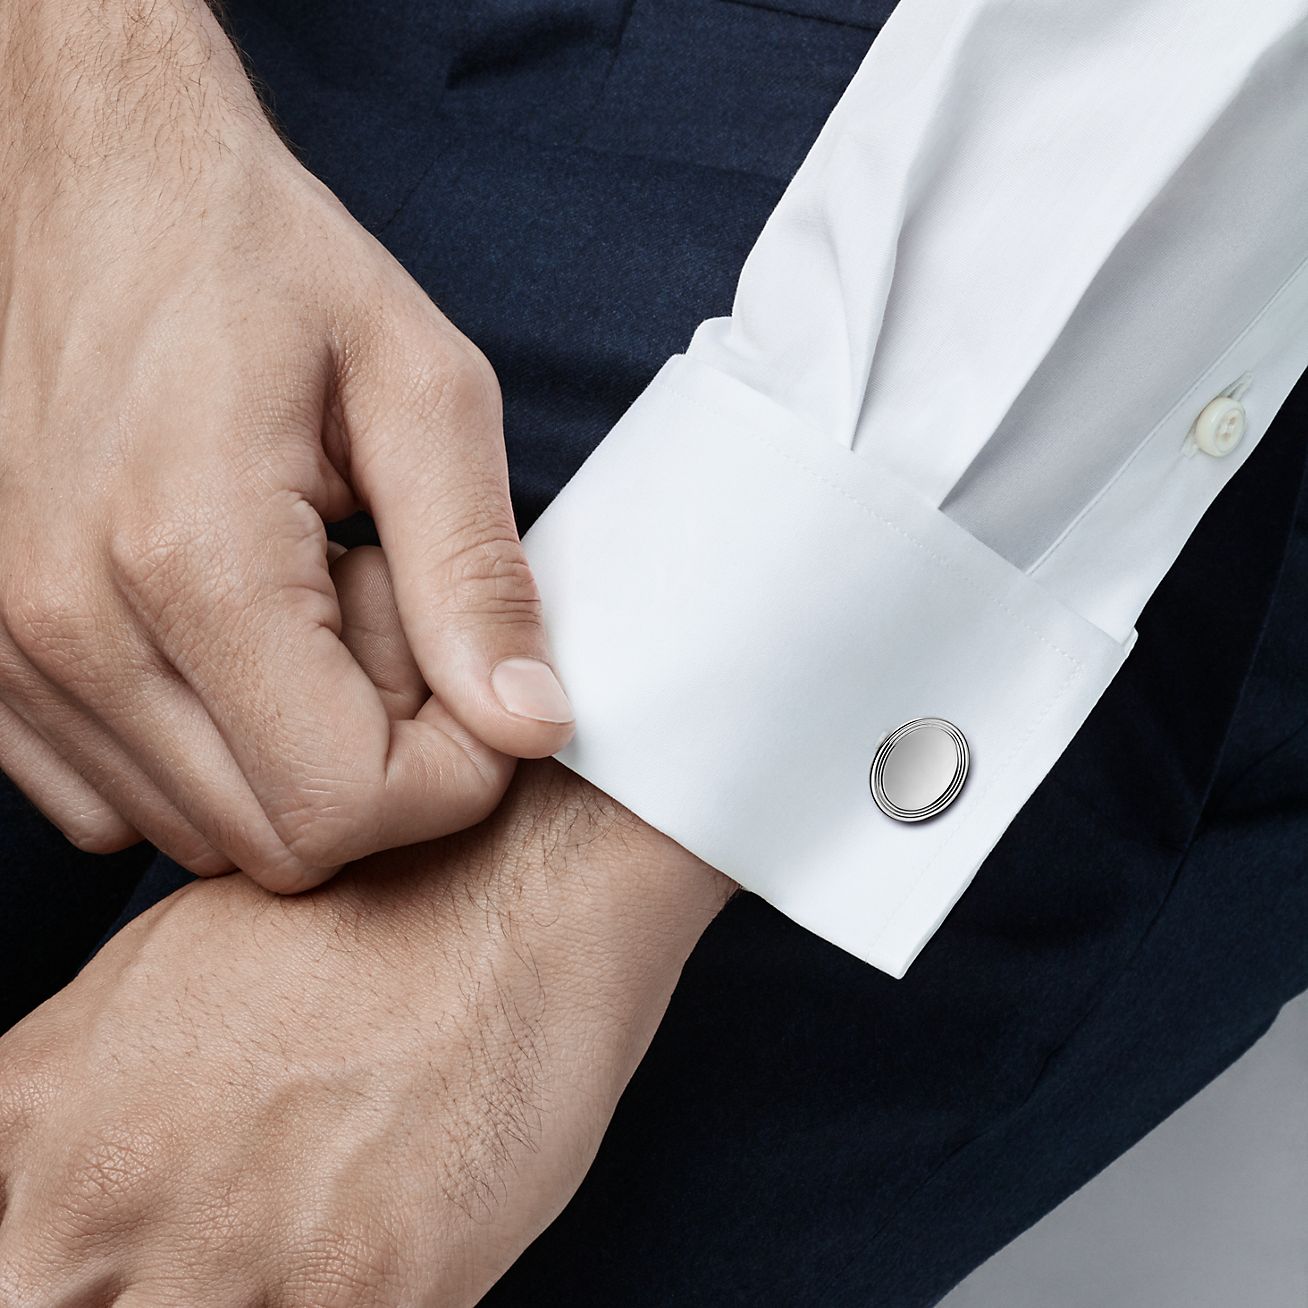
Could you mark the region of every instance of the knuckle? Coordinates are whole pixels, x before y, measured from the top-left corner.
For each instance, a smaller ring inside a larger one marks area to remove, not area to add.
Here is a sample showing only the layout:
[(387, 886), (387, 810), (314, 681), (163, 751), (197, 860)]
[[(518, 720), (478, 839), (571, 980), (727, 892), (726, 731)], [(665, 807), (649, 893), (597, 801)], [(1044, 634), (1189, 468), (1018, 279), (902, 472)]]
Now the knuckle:
[(183, 502), (172, 503), (151, 515), (138, 511), (113, 531), (106, 548), (115, 587), (139, 619), (164, 643), (170, 657), (186, 659), (203, 651), (215, 623), (232, 621), (247, 612), (254, 575), (248, 561), (242, 566), (243, 536), (223, 529), (203, 508), (192, 510)]
[(496, 534), (478, 534), (475, 530), (459, 534), (464, 537), (449, 554), (446, 579), (449, 597), (455, 610), (472, 616), (519, 620), (534, 622), (540, 617), (540, 599), (535, 580), (516, 535), (507, 532)]
[(132, 600), (147, 602), (152, 611), (169, 602), (177, 595), (195, 570), (194, 562), (203, 547), (204, 533), (195, 516), (175, 507), (167, 511), (129, 515), (111, 530), (106, 547), (108, 559), (116, 579)]
[(443, 355), (436, 381), (439, 406), (454, 421), (488, 417), (498, 422), (501, 413), (502, 397), (498, 378), (488, 358), (473, 342), (457, 334), (451, 340)]
[(383, 330), (381, 344), (409, 376), (422, 386), (454, 396), (464, 396), (474, 401), (499, 399), (499, 386), (495, 370), (482, 350), (437, 310), (424, 297), (421, 301), (410, 304), (393, 313)]
[(30, 1126), (41, 1114), (58, 1093), (60, 1078), (55, 1061), (46, 1050), (32, 1047), (15, 1049), (11, 1047), (5, 1049), (0, 1068), (0, 1139), (7, 1140)]
[(267, 861), (252, 874), (266, 889), (298, 891), (321, 881), (324, 874), (344, 863), (359, 842), (360, 812), (368, 811), (343, 802), (336, 794), (323, 793), (314, 788), (268, 816), (285, 850), (285, 857)]
[(248, 633), (270, 634), (273, 614), (292, 609), (301, 620), (330, 626), (335, 609), (334, 598), (316, 584), (283, 585), (283, 578), (297, 570), (309, 546), (315, 558), (325, 546), (325, 528), (312, 506), (298, 494), (284, 490), (264, 493), (259, 502), (258, 534), (247, 526), (236, 528), (236, 520), (246, 524), (250, 505), (243, 499), (228, 511), (201, 504), (193, 508), (178, 498), (152, 514), (136, 510), (130, 521), (116, 528), (106, 548), (115, 585), (136, 615), (163, 644), (167, 656), (184, 662), (197, 655), (212, 655), (219, 646), (242, 658), (249, 658), (236, 647)]
[(117, 576), (130, 584), (148, 587), (169, 567), (187, 535), (168, 524), (159, 515), (138, 513), (117, 522), (109, 533), (106, 544), (107, 557)]
[(46, 670), (76, 666), (82, 662), (87, 645), (93, 640), (97, 627), (94, 607), (71, 578), (54, 576), (45, 572), (33, 572), (13, 585), (5, 599), (3, 621), (11, 642), (24, 657), (37, 667)]
[(162, 1165), (163, 1151), (159, 1140), (142, 1129), (120, 1126), (80, 1141), (71, 1149), (56, 1192), (66, 1234), (89, 1239), (134, 1220), (146, 1203), (151, 1186)]
[(385, 376), (399, 384), (388, 393), (425, 419), (455, 432), (500, 422), (502, 410), (501, 390), (495, 370), (481, 349), (443, 320), (436, 324), (425, 314), (408, 318), (380, 335), (374, 356)]

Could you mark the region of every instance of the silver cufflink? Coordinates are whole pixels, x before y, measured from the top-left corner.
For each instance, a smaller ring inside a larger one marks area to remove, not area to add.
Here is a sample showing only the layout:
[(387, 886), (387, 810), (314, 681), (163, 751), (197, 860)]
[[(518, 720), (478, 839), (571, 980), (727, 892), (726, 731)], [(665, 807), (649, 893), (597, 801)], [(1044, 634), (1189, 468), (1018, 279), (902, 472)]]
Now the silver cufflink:
[(954, 724), (942, 718), (927, 717), (910, 720), (898, 727), (882, 740), (874, 753), (870, 773), (871, 793), (878, 807), (891, 818), (904, 822), (917, 822), (933, 817), (952, 804), (962, 789), (969, 767), (969, 747), (963, 734)]

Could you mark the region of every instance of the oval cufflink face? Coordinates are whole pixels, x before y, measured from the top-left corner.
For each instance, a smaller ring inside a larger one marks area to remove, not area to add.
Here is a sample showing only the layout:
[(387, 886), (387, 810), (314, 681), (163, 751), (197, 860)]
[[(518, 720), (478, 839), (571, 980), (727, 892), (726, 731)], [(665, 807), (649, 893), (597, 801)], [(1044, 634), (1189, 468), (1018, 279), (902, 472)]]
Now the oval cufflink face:
[(969, 751), (966, 739), (958, 728), (946, 720), (938, 718), (918, 718), (905, 723), (890, 733), (877, 748), (871, 765), (870, 782), (873, 798), (881, 810), (896, 821), (913, 822), (933, 817), (949, 806), (961, 791), (969, 767)]

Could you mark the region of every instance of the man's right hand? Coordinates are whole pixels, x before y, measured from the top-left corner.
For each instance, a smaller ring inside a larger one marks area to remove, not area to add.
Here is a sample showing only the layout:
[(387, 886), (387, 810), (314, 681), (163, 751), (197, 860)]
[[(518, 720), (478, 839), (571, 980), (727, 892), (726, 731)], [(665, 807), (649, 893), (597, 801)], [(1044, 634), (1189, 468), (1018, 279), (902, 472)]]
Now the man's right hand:
[[(517, 757), (553, 754), (571, 735), (571, 708), (549, 669), (536, 593), (509, 507), (496, 379), (482, 355), (451, 326), (404, 271), (292, 157), (268, 124), (230, 43), (200, 0), (30, 0), (0, 8), (0, 765), (79, 846), (108, 851), (144, 836), (199, 874), (241, 867), (271, 889), (302, 890), (370, 851), (432, 838), (480, 820), (499, 800)], [(414, 717), (392, 723), (384, 699), (342, 641), (323, 524), (361, 508), (373, 513), (390, 562), (405, 634), (433, 696)]]

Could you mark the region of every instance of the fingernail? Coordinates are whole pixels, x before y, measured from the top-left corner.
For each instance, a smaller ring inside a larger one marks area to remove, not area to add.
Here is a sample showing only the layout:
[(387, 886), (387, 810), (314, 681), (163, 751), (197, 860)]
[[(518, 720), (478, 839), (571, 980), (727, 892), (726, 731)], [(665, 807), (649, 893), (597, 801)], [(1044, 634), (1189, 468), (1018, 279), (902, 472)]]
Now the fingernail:
[(504, 708), (511, 713), (538, 721), (563, 724), (574, 721), (574, 713), (566, 694), (551, 668), (544, 662), (532, 658), (510, 657), (497, 664), (491, 674), (491, 686)]

